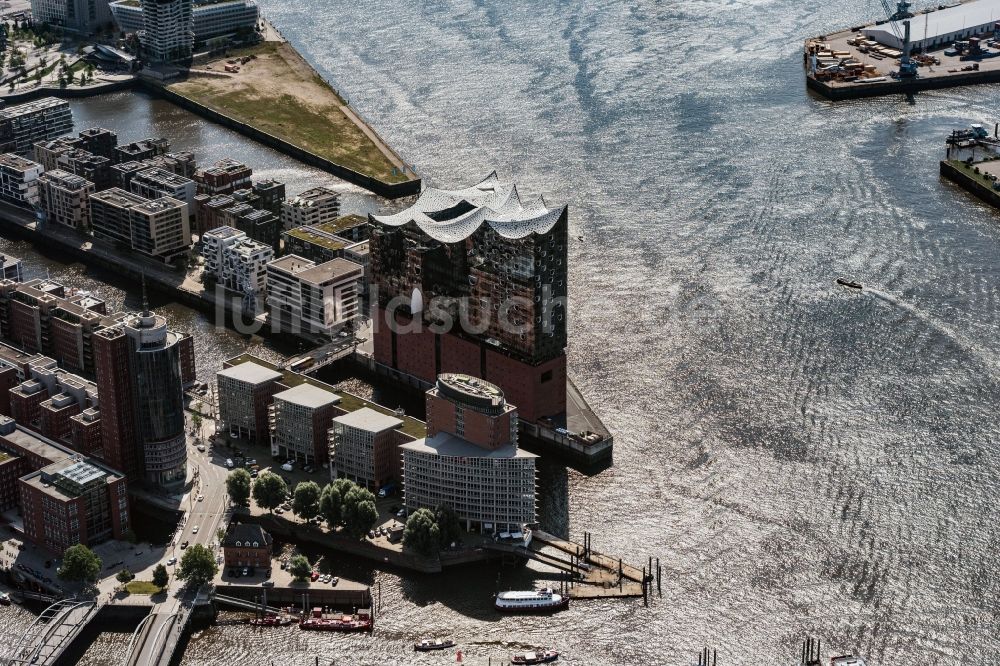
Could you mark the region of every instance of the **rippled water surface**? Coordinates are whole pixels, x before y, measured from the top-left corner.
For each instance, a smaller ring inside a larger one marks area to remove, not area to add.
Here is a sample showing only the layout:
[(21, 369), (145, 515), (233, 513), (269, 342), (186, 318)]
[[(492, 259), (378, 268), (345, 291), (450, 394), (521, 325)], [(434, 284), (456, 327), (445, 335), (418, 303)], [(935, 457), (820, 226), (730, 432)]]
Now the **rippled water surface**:
[[(268, 15), (430, 183), (464, 185), (496, 168), (547, 200), (571, 204), (573, 246), (571, 372), (616, 435), (615, 466), (595, 478), (547, 466), (542, 476), (543, 518), (573, 535), (593, 531), (594, 545), (640, 563), (655, 554), (668, 566), (663, 596), (648, 609), (633, 601), (578, 603), (553, 619), (499, 619), (488, 610), (497, 571), (405, 579), (360, 568), (352, 575), (381, 584), (385, 610), (375, 637), (333, 637), (225, 626), (192, 639), (183, 664), (435, 663), (446, 656), (412, 656), (407, 645), (423, 634), (455, 636), (472, 663), (494, 662), (514, 645), (553, 645), (568, 664), (688, 664), (703, 644), (717, 647), (724, 664), (794, 663), (805, 634), (819, 635), (830, 650), (859, 652), (873, 664), (985, 664), (999, 653), (998, 392), (1000, 215), (938, 179), (944, 134), (971, 121), (994, 122), (1000, 90), (995, 86), (832, 104), (805, 93), (800, 62), (802, 38), (879, 17), (878, 2), (567, 0), (562, 2), (465, 0), (362, 3), (309, 0), (261, 0)], [(857, 294), (833, 286), (838, 274), (858, 278), (871, 288)], [(531, 570), (505, 574), (504, 584), (529, 580)]]

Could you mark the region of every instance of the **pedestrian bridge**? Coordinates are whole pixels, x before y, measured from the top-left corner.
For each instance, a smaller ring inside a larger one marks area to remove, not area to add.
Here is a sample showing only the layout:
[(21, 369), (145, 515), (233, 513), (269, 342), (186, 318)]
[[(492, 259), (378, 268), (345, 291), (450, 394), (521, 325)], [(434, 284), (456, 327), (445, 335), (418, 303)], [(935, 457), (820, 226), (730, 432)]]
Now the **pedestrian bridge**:
[(20, 664), (51, 665), (76, 636), (97, 613), (98, 607), (95, 601), (80, 601), (71, 599), (58, 601), (47, 607), (12, 644), (4, 646), (0, 652), (3, 656), (0, 661), (3, 666), (16, 666)]

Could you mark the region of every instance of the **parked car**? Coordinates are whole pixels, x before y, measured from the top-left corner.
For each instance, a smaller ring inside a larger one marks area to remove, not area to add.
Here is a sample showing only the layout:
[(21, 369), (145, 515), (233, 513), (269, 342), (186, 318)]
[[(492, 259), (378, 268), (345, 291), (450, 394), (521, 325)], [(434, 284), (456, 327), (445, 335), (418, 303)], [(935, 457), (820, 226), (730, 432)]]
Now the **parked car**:
[(334, 586), (338, 585), (340, 580), (339, 577), (334, 576), (331, 581), (331, 585)]
[(167, 564), (168, 565), (174, 565), (178, 562), (176, 557), (172, 557), (168, 559)]
[(200, 444), (197, 446), (197, 450), (200, 452), (205, 452), (206, 450), (206, 448), (204, 444)]
[(199, 530), (199, 526), (197, 525), (195, 525), (192, 530), (192, 534), (197, 534)]
[(284, 471), (288, 472), (292, 472), (293, 471), (293, 467), (291, 463), (285, 463), (281, 465), (281, 469)]
[(231, 458), (227, 458), (226, 463), (226, 467), (230, 469), (234, 468), (234, 463), (232, 459)]
[(198, 502), (200, 502), (204, 500), (204, 496), (201, 494), (199, 494), (196, 499), (197, 499)]
[(311, 575), (311, 581), (315, 582), (319, 577), (320, 574), (316, 571), (313, 571)]
[(274, 587), (274, 582), (270, 580), (268, 580), (261, 583), (262, 587)]
[(189, 545), (189, 541), (185, 540), (185, 541), (181, 543), (181, 548), (182, 550), (186, 549)]

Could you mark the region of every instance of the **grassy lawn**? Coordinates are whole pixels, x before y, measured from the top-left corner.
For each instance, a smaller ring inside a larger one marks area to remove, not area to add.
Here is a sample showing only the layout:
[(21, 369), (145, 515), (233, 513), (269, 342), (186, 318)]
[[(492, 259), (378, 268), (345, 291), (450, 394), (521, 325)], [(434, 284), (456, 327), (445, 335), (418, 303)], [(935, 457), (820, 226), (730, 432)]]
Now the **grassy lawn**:
[(133, 580), (125, 586), (127, 591), (131, 594), (135, 594), (152, 595), (157, 594), (163, 590), (149, 581), (145, 581)]
[(252, 53), (258, 57), (242, 66), (242, 72), (226, 77), (194, 76), (185, 81), (170, 85), (169, 89), (173, 91), (341, 165), (388, 182), (401, 182), (411, 178), (394, 171), (394, 164), (341, 109), (343, 101), (301, 58), (289, 45), (270, 42), (243, 51), (232, 51), (228, 57), (209, 64), (213, 72), (223, 72), (226, 60)]

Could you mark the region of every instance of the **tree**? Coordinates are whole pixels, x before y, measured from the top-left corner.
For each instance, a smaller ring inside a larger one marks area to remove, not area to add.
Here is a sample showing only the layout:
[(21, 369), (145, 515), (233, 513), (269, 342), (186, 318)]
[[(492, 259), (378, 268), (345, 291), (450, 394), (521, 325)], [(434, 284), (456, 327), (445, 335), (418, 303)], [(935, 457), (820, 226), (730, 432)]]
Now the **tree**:
[(266, 472), (261, 474), (253, 485), (252, 492), (253, 498), (259, 507), (272, 511), (285, 501), (288, 492), (287, 486), (282, 478), (270, 472)]
[(410, 548), (423, 555), (431, 555), (439, 549), (440, 543), (440, 530), (435, 520), (435, 516), (429, 509), (421, 508), (410, 515), (404, 528), (403, 539), (404, 546)]
[(186, 550), (180, 562), (180, 568), (176, 575), (178, 579), (186, 581), (198, 587), (212, 580), (219, 571), (215, 559), (210, 550), (200, 544), (195, 544)]
[(318, 515), (321, 492), (320, 488), (317, 483), (310, 481), (305, 481), (296, 485), (293, 496), (292, 506), (294, 513), (305, 520), (309, 520)]
[(152, 583), (162, 589), (167, 587), (169, 580), (169, 575), (165, 566), (161, 563), (154, 568), (152, 576)]
[(66, 549), (63, 558), (63, 563), (57, 573), (58, 577), (66, 581), (85, 582), (96, 582), (101, 571), (102, 561), (95, 553), (83, 544), (77, 544)]
[(40, 85), (42, 81), (42, 74), (41, 70), (36, 70), (34, 76), (34, 78), (36, 85)]
[(307, 558), (303, 555), (299, 554), (291, 558), (287, 569), (296, 581), (304, 581), (310, 577), (312, 571), (312, 567)]
[[(247, 506), (251, 493), (252, 480), (250, 474), (244, 469), (240, 468), (230, 472), (226, 480), (226, 485), (227, 491), (233, 503), (239, 506)], [(254, 488), (254, 496), (256, 500), (256, 488)]]
[(366, 489), (356, 485), (343, 496), (342, 510), (344, 526), (352, 536), (359, 537), (371, 529), (378, 520), (378, 514), (375, 505), (375, 496)]
[(116, 580), (122, 584), (122, 585), (126, 585), (130, 582), (135, 578), (134, 574), (127, 568), (121, 569), (116, 576)]
[(440, 531), (440, 537), (442, 546), (458, 541), (462, 535), (462, 531), (460, 519), (453, 509), (447, 505), (440, 505), (435, 512), (435, 519)]
[(202, 416), (198, 413), (192, 414), (192, 423), (196, 429), (200, 432), (203, 421)]
[(319, 508), (319, 513), (326, 521), (331, 528), (338, 526), (341, 522), (342, 518), (342, 498), (335, 484), (331, 483), (324, 487), (320, 497)]

